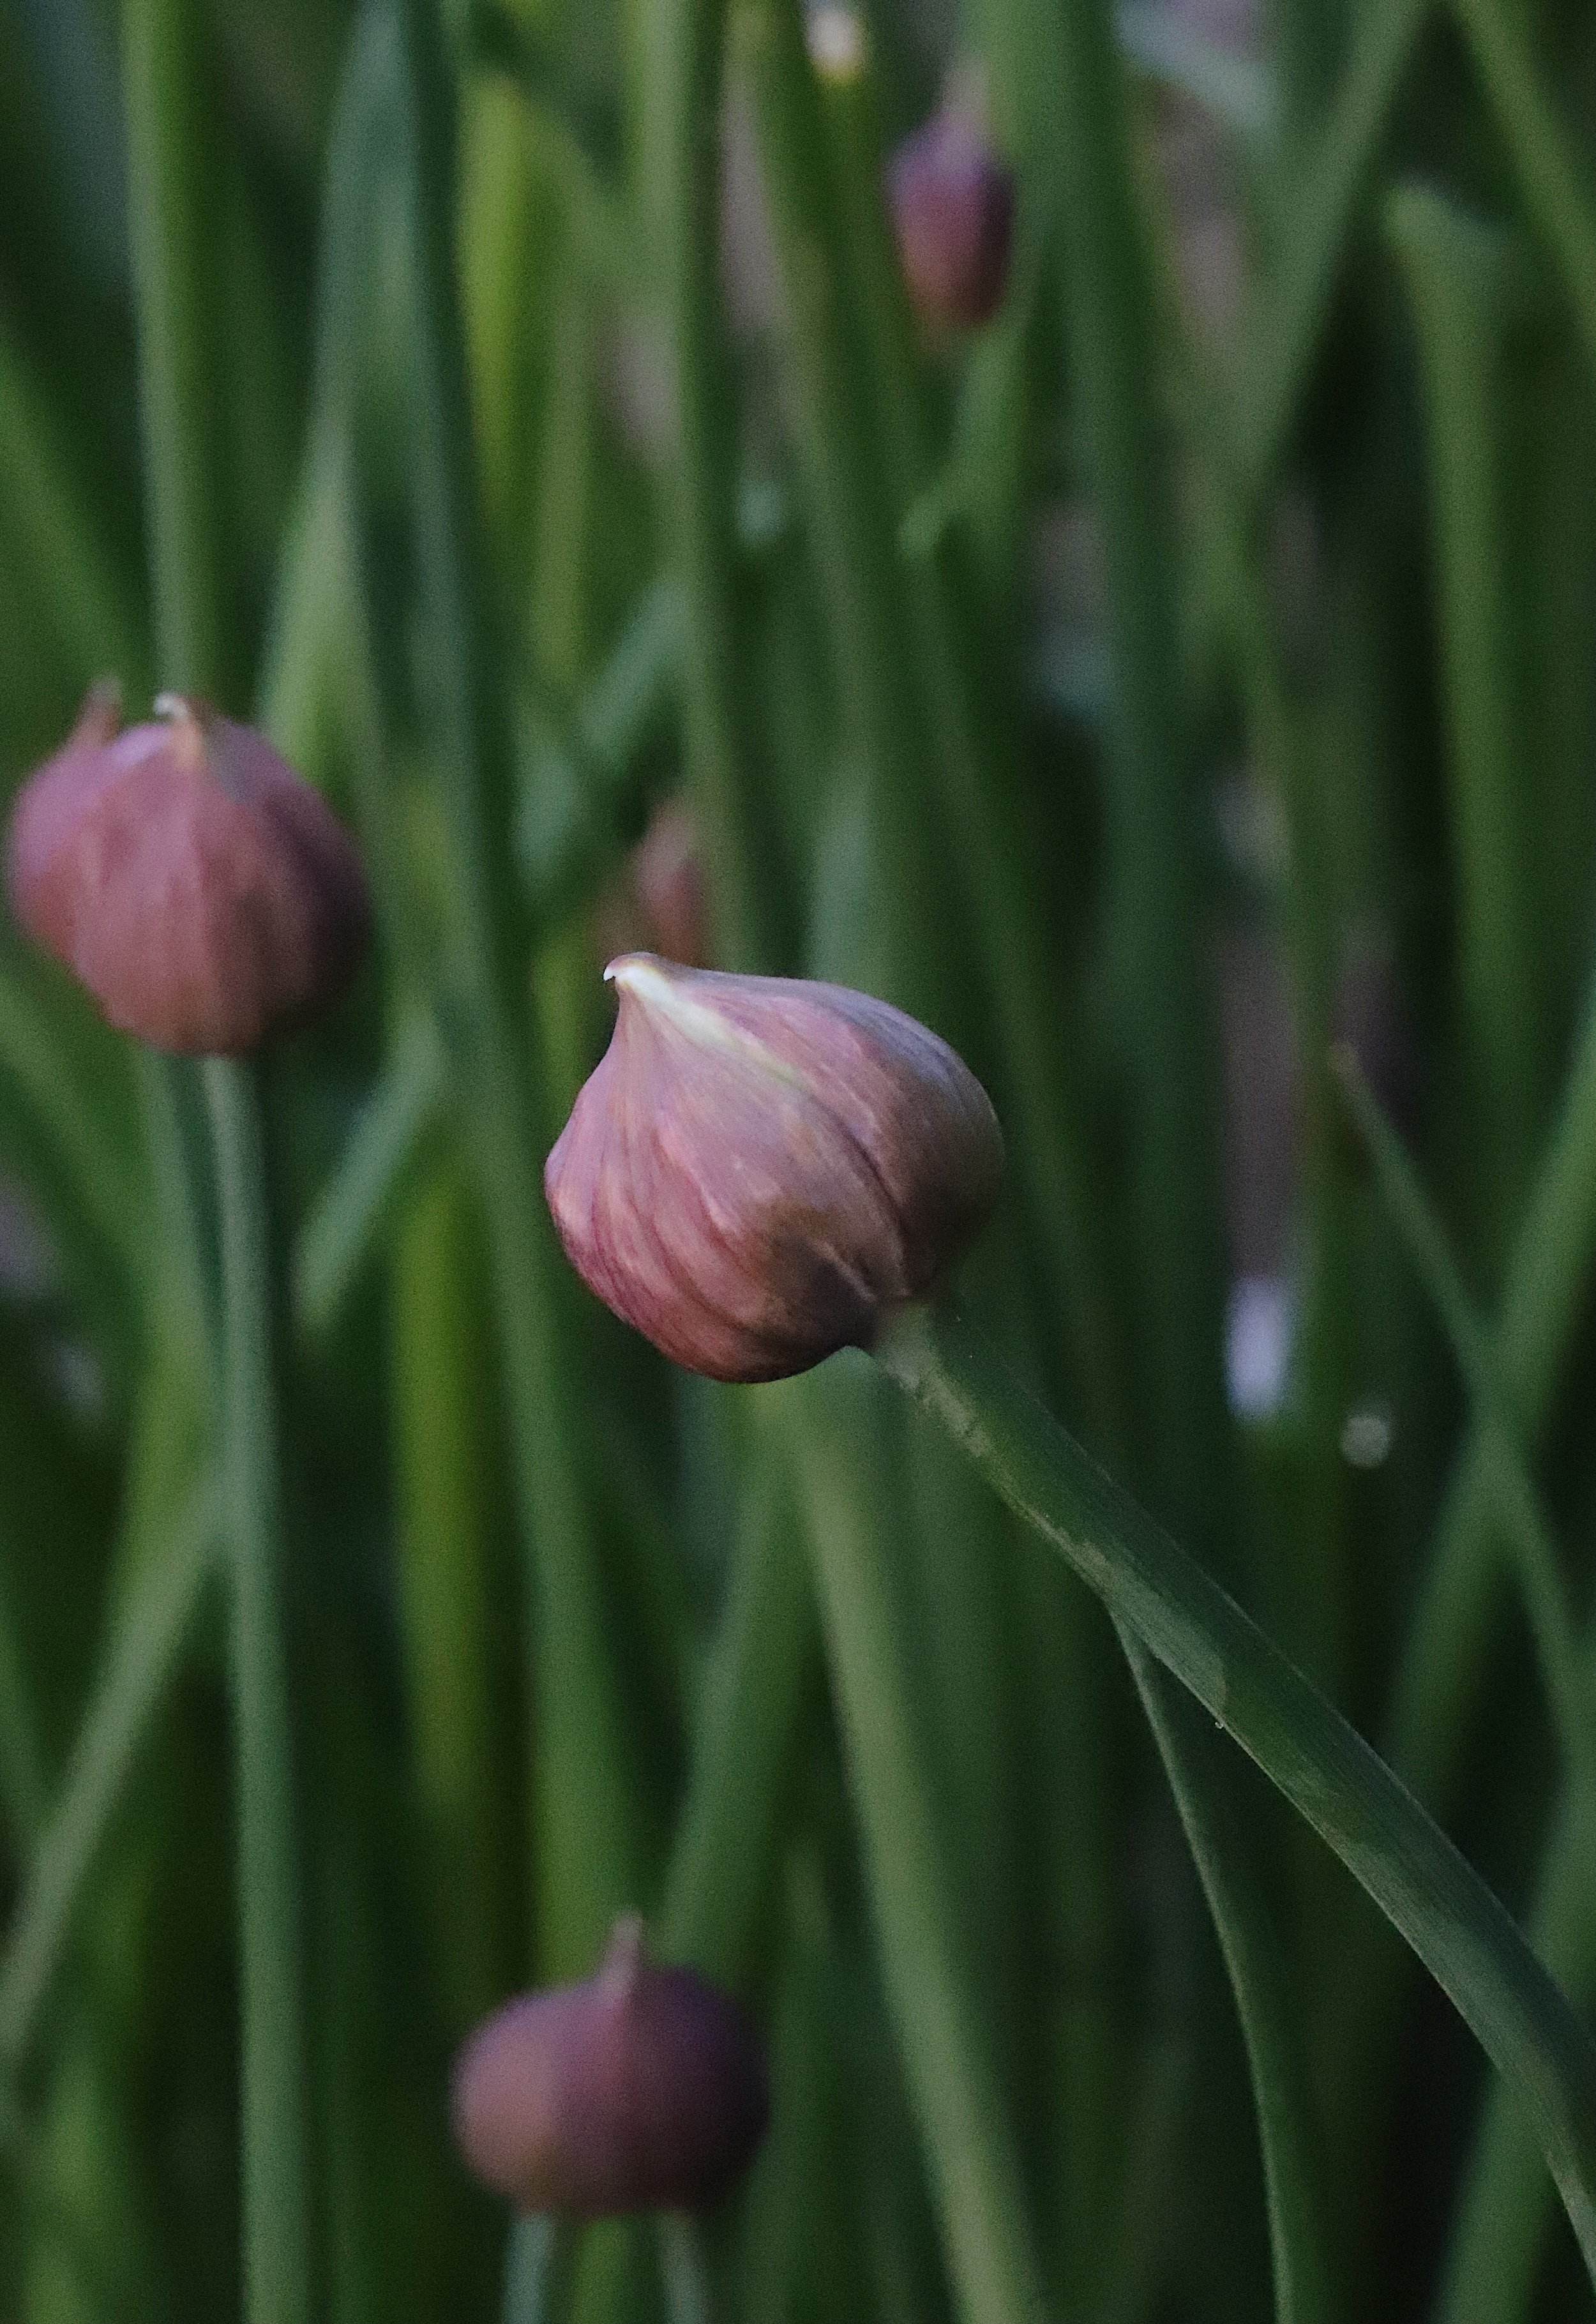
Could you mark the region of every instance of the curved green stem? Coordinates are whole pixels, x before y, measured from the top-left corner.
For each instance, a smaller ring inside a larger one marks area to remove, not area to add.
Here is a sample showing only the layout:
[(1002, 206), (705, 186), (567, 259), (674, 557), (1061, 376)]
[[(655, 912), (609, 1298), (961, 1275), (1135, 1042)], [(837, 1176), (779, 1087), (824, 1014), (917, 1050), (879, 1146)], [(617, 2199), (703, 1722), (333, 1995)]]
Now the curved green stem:
[(966, 1323), (949, 1310), (908, 1312), (877, 1350), (884, 1367), (950, 1432), (1002, 1498), (1045, 1538), (1232, 1735), (1345, 1864), (1445, 1990), (1499, 2070), (1515, 2084), (1561, 2192), (1588, 2267), (1596, 2274), (1596, 2045), (1490, 1892), (1377, 1755), (1194, 1561), (1087, 1459)]
[(1115, 1624), (1169, 1780), (1225, 1962), (1248, 2058), (1257, 2117), (1269, 2227), (1277, 2324), (1327, 2324), (1337, 2310), (1317, 2183), (1319, 2165), (1305, 2066), (1284, 1957), (1253, 1864), (1254, 1845), (1235, 1786), (1236, 1773), (1197, 1705), (1156, 1661), (1127, 1625)]
[(309, 2324), (313, 2315), (305, 2047), (294, 1783), (282, 1591), (283, 1536), (274, 1385), (268, 1206), (259, 1093), (254, 1067), (210, 1058), (204, 1074), (216, 1151), (222, 1249), (225, 1508), (232, 1593), (232, 1666), (235, 1705), (243, 2116), (244, 2310), (248, 2324)]

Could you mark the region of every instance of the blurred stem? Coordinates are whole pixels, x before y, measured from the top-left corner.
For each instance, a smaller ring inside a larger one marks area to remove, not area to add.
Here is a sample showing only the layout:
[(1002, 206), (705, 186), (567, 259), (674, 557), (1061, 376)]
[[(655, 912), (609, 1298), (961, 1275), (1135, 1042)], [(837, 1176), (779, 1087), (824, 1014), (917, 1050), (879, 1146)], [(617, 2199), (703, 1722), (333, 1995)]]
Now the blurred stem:
[(590, 1969), (615, 1913), (637, 1898), (639, 1843), (625, 1763), (625, 1726), (604, 1614), (600, 1569), (577, 1460), (577, 1397), (556, 1319), (558, 1275), (534, 1152), (540, 1087), (529, 1023), (505, 1003), (518, 973), (508, 843), (509, 742), (482, 550), (454, 267), (451, 178), (452, 83), (431, 0), (399, 0), (401, 87), (416, 325), (413, 464), (422, 594), (437, 682), (437, 762), (449, 841), (450, 934), (441, 997), (483, 1193), (510, 1410), (513, 1472), (530, 1578), (538, 1738), (534, 1772), (541, 1973), (567, 1978)]
[(23, 1861), (34, 1852), (44, 1820), (47, 1801), (46, 1776), (27, 1658), (16, 1626), (9, 1572), (10, 1542), (0, 1536), (0, 1809), (8, 1826), (12, 1854)]
[(1277, 2324), (1324, 2324), (1338, 2312), (1318, 2185), (1320, 2167), (1298, 2013), (1278, 1934), (1254, 1864), (1255, 1852), (1238, 1775), (1199, 1706), (1157, 1662), (1127, 1625), (1115, 1624), (1165, 1766), (1224, 1959), (1248, 2057), (1266, 2188)]
[(789, 1417), (798, 1490), (805, 1505), (814, 1577), (855, 1791), (890, 2006), (927, 2154), (959, 2310), (969, 2324), (1032, 2324), (1041, 2311), (1041, 2283), (1026, 2210), (1023, 2172), (989, 2044), (988, 2020), (966, 1960), (945, 1850), (916, 1733), (911, 1676), (885, 1562), (890, 1546), (880, 1495), (880, 1452), (868, 1373), (844, 1359), (768, 1398)]
[(1338, 1074), (1364, 1143), (1374, 1161), (1387, 1206), (1445, 1331), (1465, 1384), (1490, 1473), (1500, 1526), (1514, 1560), (1559, 1741), (1570, 1766), (1596, 1789), (1596, 1705), (1582, 1669), (1574, 1618), (1554, 1544), (1522, 1453), (1490, 1334), (1473, 1310), (1439, 1221), (1403, 1146), (1379, 1109), (1350, 1050), (1337, 1055)]
[(737, 23), (743, 55), (749, 69), (782, 306), (783, 354), (811, 541), (841, 711), (844, 755), (874, 875), (872, 920), (848, 929), (849, 957), (821, 961), (822, 971), (893, 1000), (932, 1023), (945, 1022), (954, 987), (946, 958), (941, 859), (925, 808), (925, 725), (904, 675), (914, 660), (899, 570), (895, 508), (873, 419), (867, 337), (853, 296), (845, 226), (826, 168), (825, 129), (799, 0), (756, 0)]
[[(1553, 2215), (1553, 2190), (1536, 2140), (1517, 2094), (1502, 2082), (1494, 2082), (1483, 2095), (1483, 2111), (1463, 2175), (1436, 2313), (1437, 2324), (1522, 2324), (1536, 2292)], [(1534, 1950), (1577, 2008), (1588, 2012), (1596, 1996), (1596, 1794), (1582, 1769), (1566, 1781), (1543, 1852), (1527, 1931)], [(1596, 1689), (1596, 1636), (1588, 1633), (1584, 1662), (1587, 1686)]]
[(1236, 438), (1247, 503), (1254, 509), (1272, 486), (1324, 333), (1348, 235), (1395, 103), (1431, 11), (1432, 0), (1380, 0), (1380, 5), (1353, 10), (1348, 57), (1323, 126), (1309, 150), (1294, 153), (1288, 214), (1276, 241), (1272, 264), (1246, 331), (1237, 396)]
[(273, 1370), (270, 1230), (259, 1084), (254, 1067), (213, 1057), (203, 1073), (214, 1137), (222, 1234), (225, 1507), (231, 1562), (242, 2051), (244, 2312), (248, 2324), (310, 2324), (313, 2306), (298, 1850), (283, 1601), (283, 1534)]
[(1198, 870), (1197, 807), (1182, 716), (1173, 577), (1177, 565), (1167, 446), (1156, 401), (1158, 373), (1149, 286), (1137, 211), (1125, 96), (1110, 14), (1094, 0), (1052, 0), (1037, 20), (1047, 66), (1032, 102), (1057, 104), (1050, 199), (1063, 251), (1068, 351), (1085, 441), (1088, 483), (1103, 543), (1103, 614), (1112, 678), (1108, 729), (1111, 925), (1118, 1025), (1131, 1091), (1131, 1214), (1139, 1268), (1139, 1343), (1146, 1349), (1151, 1474), (1158, 1503), (1200, 1544), (1228, 1540), (1230, 1426), (1223, 1395), (1224, 1257), (1204, 901)]
[[(1582, 1314), (1596, 1250), (1596, 985), (1593, 982), (1559, 1113), (1526, 1203), (1497, 1315), (1497, 1357), (1506, 1397), (1521, 1442), (1532, 1446), (1545, 1428)], [(1490, 1454), (1482, 1427), (1474, 1425), (1453, 1470), (1400, 1663), (1388, 1729), (1391, 1760), (1420, 1796), (1434, 1801), (1445, 1795), (1489, 1648), (1501, 1571)]]
[(324, 1183), (298, 1237), (293, 1261), (292, 1302), (296, 1328), (309, 1340), (324, 1340), (330, 1334), (353, 1287), (381, 1242), (435, 1141), (444, 1096), (445, 1070), (431, 1018), (419, 1011), (406, 1015), (395, 1039), (392, 1056), (355, 1119), (337, 1163)]
[(48, 411), (7, 332), (0, 327), (0, 503), (19, 553), (19, 566), (49, 597), (54, 631), (68, 664), (84, 677), (115, 672), (136, 694), (144, 688), (146, 656), (123, 575), (106, 549), (56, 438)]
[[(134, 1568), (129, 1595), (113, 1630), (68, 1764), (32, 1853), (0, 1962), (0, 2068), (14, 2074), (27, 2055), (110, 1826), (126, 1792), (142, 1744), (181, 1663), (207, 1582), (215, 1570), (218, 1514), (217, 1486), (208, 1480), (190, 1489), (176, 1508), (130, 1512), (133, 1535), (120, 1561)], [(151, 1556), (136, 1536), (157, 1518), (171, 1534)]]
[(733, 360), (723, 304), (720, 259), (725, 0), (656, 0), (645, 12), (655, 182), (643, 189), (655, 220), (668, 371), (676, 410), (675, 458), (669, 476), (671, 530), (685, 598), (684, 706), (687, 778), (708, 867), (715, 961), (724, 968), (774, 973), (793, 967), (797, 946), (771, 796), (764, 782), (751, 693), (752, 661), (745, 621), (750, 592), (736, 570), (735, 508), (740, 475)]
[(393, 1254), (390, 1314), (399, 1580), (415, 1782), (430, 1849), (433, 1921), (451, 2037), (460, 2035), (500, 1999), (514, 1971), (506, 1844), (514, 1827), (496, 1750), (494, 1642), (497, 1638), (492, 1424), (496, 1381), (470, 1199), (458, 1164), (442, 1159), (407, 1204)]
[(1038, 1530), (1234, 1738), (1347, 1866), (1446, 1991), (1497, 2067), (1514, 2082), (1530, 2111), (1589, 2268), (1596, 2273), (1596, 2046), (1490, 1891), (1379, 1757), (1195, 1563), (1088, 1460), (963, 1320), (948, 1309), (909, 1310), (890, 1330), (876, 1353), (899, 1383), (943, 1425), (1011, 1508)]
[(693, 2217), (677, 2211), (660, 2214), (657, 2226), (661, 2274), (665, 2292), (668, 2324), (715, 2324), (717, 2310), (701, 2224)]
[(226, 501), (220, 439), (221, 302), (215, 240), (221, 209), (213, 179), (215, 103), (207, 84), (203, 42), (207, 15), (200, 0), (124, 0), (125, 106), (128, 136), (130, 222), (139, 334), (140, 391), (158, 678), (163, 687), (222, 702), (227, 595), (222, 541)]
[(1458, 895), (1460, 981), (1474, 1074), (1474, 1177), (1484, 1180), (1486, 1255), (1494, 1268), (1518, 1211), (1545, 1093), (1545, 983), (1533, 868), (1535, 828), (1521, 765), (1521, 718), (1512, 657), (1518, 632), (1503, 467), (1503, 374), (1514, 309), (1522, 300), (1508, 241), (1423, 185), (1401, 185), (1385, 204), (1386, 232), (1402, 263), (1418, 328), (1427, 407), (1439, 619), (1450, 725), (1451, 816)]
[(1514, 163), (1526, 209), (1560, 270), (1564, 292), (1590, 366), (1596, 371), (1596, 210), (1590, 199), (1579, 151), (1559, 115), (1536, 62), (1528, 26), (1533, 20), (1500, 0), (1449, 0), (1450, 11), (1462, 30)]
[(783, 1810), (793, 1773), (800, 1712), (816, 1663), (816, 1628), (812, 1582), (797, 1536), (797, 1517), (788, 1488), (772, 1465), (753, 1478), (744, 1499), (741, 1531), (724, 1606), (702, 1685), (690, 1780), (679, 1822), (658, 1925), (660, 1949), (670, 1958), (688, 1960), (715, 1980), (735, 1987), (746, 1978), (752, 1937), (776, 1881)]

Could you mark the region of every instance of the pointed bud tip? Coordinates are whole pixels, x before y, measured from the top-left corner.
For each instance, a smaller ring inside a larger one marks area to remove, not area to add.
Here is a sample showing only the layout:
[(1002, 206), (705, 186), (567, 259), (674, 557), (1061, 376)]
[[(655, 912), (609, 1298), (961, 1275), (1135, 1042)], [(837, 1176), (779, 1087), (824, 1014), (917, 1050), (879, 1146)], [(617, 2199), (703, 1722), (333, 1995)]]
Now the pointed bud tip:
[(621, 997), (613, 1039), (548, 1160), (544, 1184), (558, 1231), (577, 1272), (600, 1298), (683, 1367), (732, 1381), (771, 1380), (807, 1368), (844, 1345), (871, 1346), (895, 1312), (930, 1295), (985, 1220), (1001, 1181), (1002, 1141), (991, 1105), (976, 1079), (939, 1037), (889, 1005), (835, 985), (688, 970), (642, 953), (619, 956), (604, 973)]

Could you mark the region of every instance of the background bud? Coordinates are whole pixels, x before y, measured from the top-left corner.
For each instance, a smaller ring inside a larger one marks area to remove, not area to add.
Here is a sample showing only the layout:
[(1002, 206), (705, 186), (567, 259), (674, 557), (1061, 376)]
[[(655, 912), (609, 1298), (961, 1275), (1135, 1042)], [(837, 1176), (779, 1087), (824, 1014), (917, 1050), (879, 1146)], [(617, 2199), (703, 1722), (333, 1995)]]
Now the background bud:
[(760, 2044), (740, 2009), (728, 1996), (687, 1969), (652, 1965), (644, 1959), (640, 1923), (618, 1922), (604, 1964), (590, 1980), (521, 1997), (486, 2021), (463, 2050), (454, 2075), (454, 2119), (457, 2140), (473, 2172), (521, 2209), (591, 2218), (646, 2209), (702, 2208), (722, 2192), (750, 2162), (764, 2133), (770, 2110), (767, 2080)]
[(900, 262), (912, 303), (922, 321), (932, 330), (974, 328), (989, 320), (1002, 302), (1008, 277), (1014, 214), (1014, 181), (979, 125), (960, 110), (944, 107), (899, 146), (889, 167), (889, 195)]
[(694, 972), (639, 954), (611, 964), (621, 1002), (612, 1045), (580, 1095), (544, 1172), (549, 1201), (567, 1252), (590, 1288), (678, 1363), (720, 1379), (754, 1382), (799, 1372), (845, 1344), (870, 1347), (892, 1313), (927, 1295), (977, 1229), (995, 1196), (1002, 1168), (1001, 1138), (985, 1092), (946, 1043), (905, 1014), (867, 996), (824, 983)]
[(262, 736), (196, 704), (163, 696), (159, 721), (118, 733), (115, 704), (97, 691), (63, 750), (24, 783), (14, 805), (6, 842), (6, 888), (19, 925), (83, 982), (112, 1024), (158, 1047), (181, 1052), (238, 1055), (327, 1006), (346, 984), (364, 954), (371, 926), (365, 883), (355, 844), (317, 793), (298, 778)]

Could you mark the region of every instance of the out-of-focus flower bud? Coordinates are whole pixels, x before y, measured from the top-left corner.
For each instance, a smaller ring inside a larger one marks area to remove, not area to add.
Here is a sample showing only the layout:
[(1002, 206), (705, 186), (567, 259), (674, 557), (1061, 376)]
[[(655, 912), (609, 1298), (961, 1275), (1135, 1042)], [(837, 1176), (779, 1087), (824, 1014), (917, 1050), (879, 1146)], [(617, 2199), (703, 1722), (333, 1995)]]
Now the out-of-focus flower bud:
[(686, 802), (671, 798), (658, 807), (631, 860), (632, 881), (656, 948), (670, 960), (697, 968), (707, 964), (707, 899), (695, 820)]
[(453, 2081), (456, 2140), (474, 2172), (521, 2209), (592, 2218), (650, 2209), (700, 2209), (723, 2193), (749, 2163), (767, 2127), (770, 2095), (761, 2049), (741, 2009), (727, 1995), (687, 1969), (650, 1964), (644, 1956), (641, 1923), (632, 1917), (617, 1923), (604, 1962), (592, 1979), (520, 1997), (480, 2026), (459, 2056)]
[(29, 935), (78, 977), (112, 1024), (158, 1047), (184, 1053), (240, 1055), (329, 1005), (354, 974), (367, 945), (371, 920), (365, 881), (354, 843), (327, 806), (258, 733), (185, 699), (162, 696), (155, 722), (117, 732), (118, 708), (110, 694), (96, 691), (64, 748), (24, 783), (14, 805), (6, 841), (6, 882), (14, 915)]
[(888, 188), (899, 257), (912, 304), (926, 327), (935, 332), (976, 328), (990, 319), (1002, 302), (1008, 279), (1014, 216), (1014, 180), (977, 123), (961, 109), (943, 107), (899, 146), (889, 167)]
[(621, 997), (611, 1047), (584, 1088), (545, 1168), (547, 1197), (568, 1256), (595, 1294), (678, 1364), (724, 1380), (763, 1381), (801, 1371), (846, 1344), (869, 1348), (894, 1313), (928, 1295), (983, 1222), (1001, 1183), (1003, 1142), (982, 1086), (942, 1039), (888, 1004), (831, 984), (688, 971), (644, 954), (615, 960), (606, 973)]

